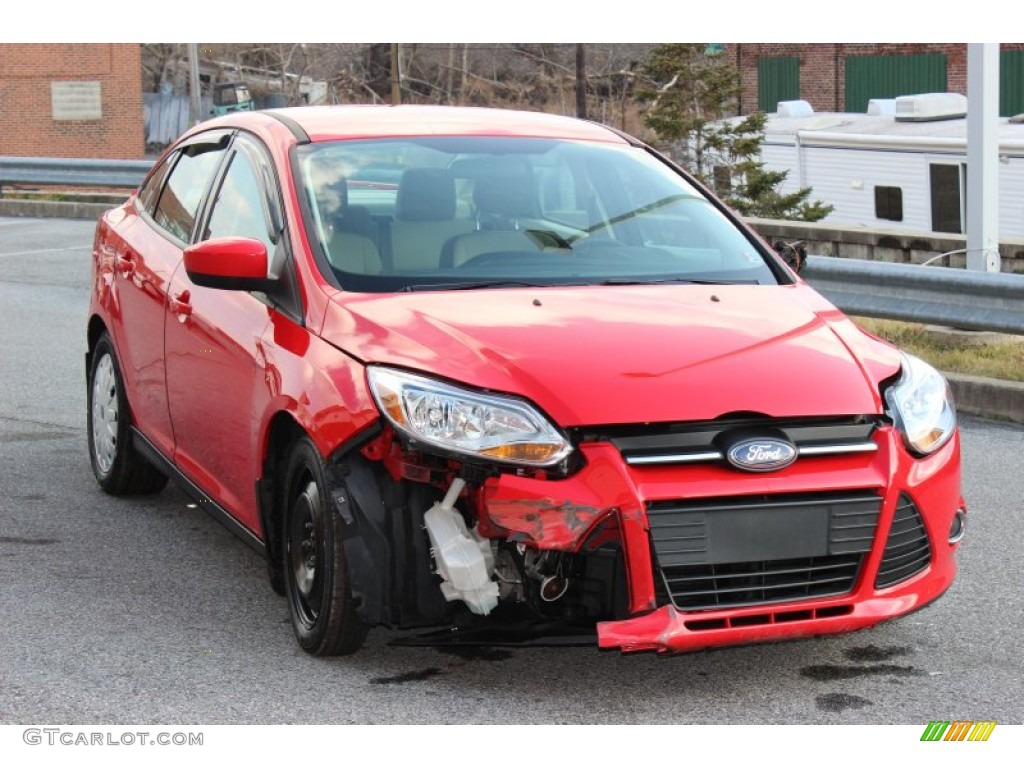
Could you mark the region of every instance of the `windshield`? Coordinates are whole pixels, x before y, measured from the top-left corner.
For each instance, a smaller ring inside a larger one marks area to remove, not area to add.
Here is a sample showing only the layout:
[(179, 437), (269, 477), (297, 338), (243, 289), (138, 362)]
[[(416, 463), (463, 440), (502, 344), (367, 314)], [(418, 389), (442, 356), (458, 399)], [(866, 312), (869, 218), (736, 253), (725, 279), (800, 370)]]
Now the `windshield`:
[(621, 145), (511, 137), (428, 137), (375, 140), (352, 140), (308, 145), (297, 148), (301, 180), (309, 205), (309, 227), (342, 289), (363, 292), (501, 287), (518, 285), (615, 284), (671, 282), (778, 284), (758, 247), (692, 185), (643, 149)]

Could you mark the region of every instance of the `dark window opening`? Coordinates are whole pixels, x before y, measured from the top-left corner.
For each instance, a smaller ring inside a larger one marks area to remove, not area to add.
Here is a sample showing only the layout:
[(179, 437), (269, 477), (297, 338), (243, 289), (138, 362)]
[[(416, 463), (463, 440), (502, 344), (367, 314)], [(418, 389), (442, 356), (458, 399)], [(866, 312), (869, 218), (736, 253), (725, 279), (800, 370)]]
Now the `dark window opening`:
[(961, 204), (961, 177), (959, 165), (945, 164), (930, 164), (931, 211), (933, 231), (959, 234), (963, 232), (963, 212)]
[(898, 187), (875, 186), (875, 218), (893, 221), (903, 221), (902, 189)]

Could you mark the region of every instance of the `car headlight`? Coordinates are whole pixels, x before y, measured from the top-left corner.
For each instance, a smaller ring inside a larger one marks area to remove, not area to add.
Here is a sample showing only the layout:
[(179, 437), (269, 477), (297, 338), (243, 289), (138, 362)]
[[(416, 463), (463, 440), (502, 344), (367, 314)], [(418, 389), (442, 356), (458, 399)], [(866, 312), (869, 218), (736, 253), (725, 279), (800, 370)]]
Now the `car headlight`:
[(918, 454), (926, 455), (936, 451), (952, 436), (956, 426), (956, 415), (952, 395), (944, 377), (933, 367), (916, 357), (903, 353), (903, 363), (900, 379), (885, 391), (885, 395), (891, 414), (909, 449)]
[(571, 452), (572, 446), (564, 436), (528, 402), (507, 396), (482, 393), (406, 372), (371, 365), (368, 370), (369, 387), (379, 407), (396, 429), (413, 439), (446, 450), (501, 462), (542, 467), (557, 464)]

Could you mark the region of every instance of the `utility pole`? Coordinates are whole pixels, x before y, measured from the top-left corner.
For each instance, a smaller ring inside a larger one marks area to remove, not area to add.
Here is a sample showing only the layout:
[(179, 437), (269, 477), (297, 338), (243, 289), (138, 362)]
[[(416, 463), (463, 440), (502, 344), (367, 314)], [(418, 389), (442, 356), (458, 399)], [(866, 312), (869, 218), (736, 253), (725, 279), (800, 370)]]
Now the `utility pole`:
[(200, 85), (198, 63), (198, 52), (196, 43), (188, 43), (187, 47), (189, 63), (189, 84), (190, 106), (190, 125), (193, 126), (197, 124), (202, 120), (201, 109), (201, 102)]
[(998, 120), (999, 94), (999, 45), (991, 43), (970, 43), (968, 47), (967, 181), (967, 268), (972, 270), (1000, 272), (1000, 258), (998, 248), (999, 170)]
[(585, 48), (584, 44), (577, 43), (575, 47), (576, 59), (576, 112), (578, 118), (585, 119), (587, 110), (586, 93), (586, 79)]
[(398, 105), (402, 104), (401, 89), (400, 56), (399, 43), (391, 43), (390, 70), (391, 94), (392, 105)]

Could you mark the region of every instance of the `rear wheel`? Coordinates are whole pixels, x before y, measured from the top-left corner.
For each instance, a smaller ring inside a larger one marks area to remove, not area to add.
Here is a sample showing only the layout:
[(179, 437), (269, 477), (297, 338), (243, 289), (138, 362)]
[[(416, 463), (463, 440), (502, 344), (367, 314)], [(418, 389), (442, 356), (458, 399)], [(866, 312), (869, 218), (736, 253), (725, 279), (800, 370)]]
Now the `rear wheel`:
[(368, 629), (358, 615), (351, 594), (341, 532), (341, 523), (329, 500), (322, 459), (314, 444), (304, 436), (293, 447), (287, 464), (284, 503), (282, 562), (286, 593), (294, 632), (301, 647), (312, 655), (323, 656), (351, 654), (361, 647)]
[(167, 483), (167, 477), (133, 449), (130, 436), (130, 416), (120, 370), (109, 336), (105, 332), (94, 346), (88, 382), (87, 429), (91, 464), (97, 480), (102, 489), (112, 495), (146, 494), (159, 492)]

